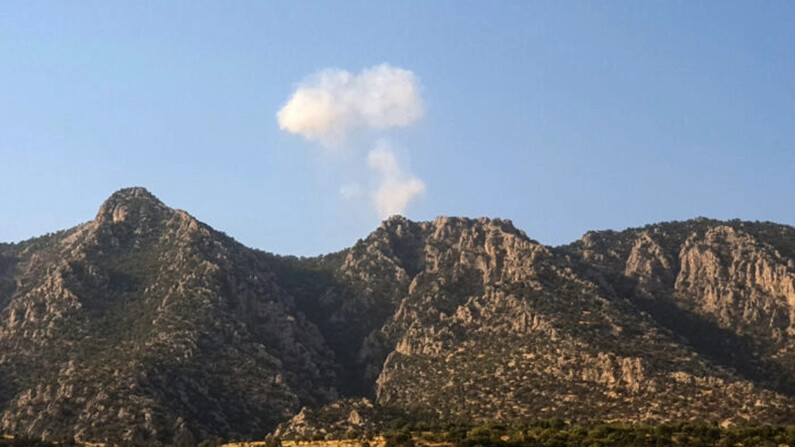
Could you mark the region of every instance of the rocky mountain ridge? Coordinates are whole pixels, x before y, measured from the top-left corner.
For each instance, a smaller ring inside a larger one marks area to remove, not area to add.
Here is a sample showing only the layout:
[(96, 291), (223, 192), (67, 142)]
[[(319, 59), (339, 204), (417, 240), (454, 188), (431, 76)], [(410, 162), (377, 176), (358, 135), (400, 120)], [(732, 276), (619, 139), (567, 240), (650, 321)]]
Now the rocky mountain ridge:
[[(795, 228), (786, 225), (701, 219), (652, 225), (620, 232), (592, 232), (568, 246), (550, 247), (537, 243), (507, 220), (442, 217), (425, 223), (394, 216), (349, 249), (312, 259), (278, 256), (247, 248), (182, 211), (170, 209), (141, 187), (117, 191), (102, 206), (93, 221), (62, 232), (16, 244), (0, 244), (0, 421), (4, 431), (58, 440), (188, 444), (204, 438), (262, 438), (280, 423), (279, 433), (307, 433), (308, 410), (332, 405), (318, 414), (346, 413), (339, 427), (356, 428), (344, 402), (354, 402), (360, 412), (405, 412), (442, 420), (523, 420), (552, 417), (653, 422), (680, 420), (795, 423)], [(374, 423), (362, 416), (364, 430)]]

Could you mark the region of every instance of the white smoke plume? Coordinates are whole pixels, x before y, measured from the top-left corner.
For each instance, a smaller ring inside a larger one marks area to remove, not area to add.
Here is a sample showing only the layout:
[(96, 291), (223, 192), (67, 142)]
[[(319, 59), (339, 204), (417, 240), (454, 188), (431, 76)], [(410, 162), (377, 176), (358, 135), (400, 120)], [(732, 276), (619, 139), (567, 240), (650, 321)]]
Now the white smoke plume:
[(385, 219), (393, 215), (404, 213), (409, 203), (417, 196), (425, 193), (425, 183), (419, 179), (403, 172), (392, 150), (382, 140), (377, 147), (368, 153), (367, 163), (378, 174), (379, 184), (372, 196), (373, 205), (380, 218)]
[(363, 190), (362, 186), (357, 183), (351, 183), (343, 185), (340, 189), (339, 193), (342, 198), (346, 200), (350, 200), (357, 199), (365, 195), (365, 191)]
[(328, 69), (320, 72), (299, 85), (288, 101), (277, 114), (278, 123), (282, 130), (301, 135), (309, 140), (318, 142), (329, 147), (338, 147), (344, 144), (349, 133), (361, 128), (382, 129), (409, 126), (423, 115), (423, 104), (420, 96), (418, 80), (412, 71), (383, 64), (364, 70), (357, 75), (344, 70)]

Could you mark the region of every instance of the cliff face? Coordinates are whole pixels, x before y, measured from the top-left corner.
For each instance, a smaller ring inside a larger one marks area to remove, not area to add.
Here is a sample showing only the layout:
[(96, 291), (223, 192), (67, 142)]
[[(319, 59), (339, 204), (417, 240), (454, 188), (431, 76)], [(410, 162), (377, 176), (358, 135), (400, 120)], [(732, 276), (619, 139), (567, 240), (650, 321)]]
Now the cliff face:
[(664, 224), (618, 233), (588, 234), (581, 241), (565, 248), (579, 259), (583, 270), (605, 283), (607, 291), (630, 301), (639, 308), (649, 312), (659, 323), (683, 338), (686, 343), (715, 363), (729, 367), (745, 377), (763, 386), (791, 396), (795, 391), (795, 358), (793, 354), (793, 325), (795, 321), (795, 267), (792, 248), (795, 237), (795, 228), (767, 223), (720, 222), (701, 219), (682, 223)]
[[(507, 222), (496, 220), (439, 219), (426, 225), (423, 268), (413, 277), (407, 295), (382, 331), (396, 341), (394, 351), (388, 356), (377, 383), (377, 400), (381, 404), (434, 412), (443, 418), (511, 419), (557, 416), (579, 419), (658, 421), (675, 419), (742, 420), (782, 420), (790, 417), (791, 393), (764, 380), (754, 380), (692, 345), (680, 334), (640, 306), (644, 293), (670, 296), (674, 305), (686, 297), (699, 303), (707, 300), (684, 288), (679, 278), (692, 274), (704, 281), (698, 290), (710, 290), (722, 282), (703, 272), (677, 266), (680, 257), (667, 252), (644, 233), (629, 241), (621, 234), (601, 251), (571, 248), (550, 249), (531, 240)], [(784, 284), (745, 295), (741, 300), (783, 301), (771, 293), (787, 290), (788, 279), (766, 272), (785, 272), (775, 267), (746, 267), (744, 271)], [(682, 240), (682, 265), (702, 258), (694, 252), (698, 235), (679, 235)], [(622, 279), (638, 285), (626, 297), (614, 291), (624, 285)], [(785, 311), (773, 305), (745, 304), (778, 315)], [(751, 252), (739, 250), (737, 263), (752, 262)], [(764, 370), (784, 381), (793, 371)], [(705, 235), (723, 231), (717, 225)], [(772, 319), (762, 317), (767, 328)]]
[[(444, 419), (508, 420), (547, 417), (655, 422), (684, 419), (795, 423), (795, 357), (792, 338), (795, 300), (795, 229), (783, 225), (699, 219), (616, 232), (591, 232), (571, 245), (554, 248), (541, 245), (504, 220), (448, 218), (419, 223), (393, 217), (348, 250), (316, 258), (280, 257), (246, 248), (181, 211), (170, 209), (140, 187), (119, 191), (106, 201), (93, 221), (65, 231), (17, 244), (0, 244), (0, 417), (5, 431), (54, 439), (182, 443), (218, 436), (260, 438), (296, 413), (299, 421), (280, 427), (280, 433), (307, 433), (308, 427), (339, 412), (347, 419), (331, 424), (340, 429), (374, 429), (379, 411), (412, 411)], [(337, 403), (315, 414), (311, 410), (342, 397), (373, 397), (376, 406), (356, 400)]]

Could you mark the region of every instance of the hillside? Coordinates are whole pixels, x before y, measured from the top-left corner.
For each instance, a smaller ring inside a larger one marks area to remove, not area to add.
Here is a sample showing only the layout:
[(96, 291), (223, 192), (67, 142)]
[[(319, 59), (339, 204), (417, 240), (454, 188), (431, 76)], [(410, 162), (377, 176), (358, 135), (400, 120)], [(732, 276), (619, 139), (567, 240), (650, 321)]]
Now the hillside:
[[(775, 224), (699, 219), (621, 231), (592, 232), (567, 247), (545, 247), (503, 219), (445, 218), (420, 223), (394, 216), (348, 250), (315, 258), (282, 257), (247, 248), (182, 211), (169, 208), (141, 187), (118, 191), (103, 204), (94, 220), (71, 229), (16, 244), (0, 244), (0, 415), (5, 432), (61, 440), (188, 444), (203, 439), (261, 439), (273, 429), (306, 437), (321, 428), (306, 426), (307, 412), (329, 403), (327, 424), (361, 428), (388, 414), (415, 414), (433, 420), (509, 421), (556, 417), (572, 420), (615, 420), (652, 423), (686, 421), (795, 423), (795, 227)], [(372, 416), (352, 418), (342, 398), (350, 398)]]
[(203, 437), (263, 436), (278, 422), (298, 411), (303, 404), (320, 404), (336, 397), (333, 357), (316, 328), (297, 311), (293, 298), (273, 282), (273, 275), (262, 255), (203, 225), (184, 212), (169, 209), (141, 188), (119, 191), (104, 203), (93, 221), (67, 231), (4, 248), (5, 282), (0, 340), (0, 379), (2, 383), (2, 424), (5, 431), (57, 439), (74, 436), (78, 441), (123, 440), (141, 443), (157, 440), (184, 443)]

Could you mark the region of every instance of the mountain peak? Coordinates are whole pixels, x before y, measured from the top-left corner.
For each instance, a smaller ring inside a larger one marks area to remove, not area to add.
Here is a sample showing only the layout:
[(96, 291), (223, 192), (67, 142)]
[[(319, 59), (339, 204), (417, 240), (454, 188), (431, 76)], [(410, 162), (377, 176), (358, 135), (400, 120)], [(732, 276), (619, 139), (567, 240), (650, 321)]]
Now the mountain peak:
[(170, 209), (146, 189), (142, 187), (131, 187), (121, 189), (112, 194), (102, 205), (99, 210), (95, 220), (98, 223), (110, 222), (111, 223), (117, 223), (125, 221), (132, 216), (139, 218), (151, 217), (159, 215)]
[(135, 199), (152, 201), (162, 203), (149, 191), (145, 187), (136, 186), (132, 187), (123, 188), (113, 193), (108, 199), (108, 201), (113, 200), (135, 200)]
[[(348, 250), (320, 258), (280, 257), (248, 249), (179, 210), (169, 208), (144, 188), (125, 188), (108, 197), (93, 222), (67, 232), (0, 249), (0, 374), (2, 430), (11, 434), (114, 444), (183, 444), (192, 438), (259, 438), (297, 412), (290, 425), (306, 437), (327, 436), (339, 427), (370, 432), (370, 422), (428, 415), (432, 422), (531, 420), (538, 417), (588, 422), (596, 419), (645, 423), (697, 420), (732, 423), (794, 423), (795, 409), (795, 227), (769, 223), (701, 221), (672, 222), (614, 232), (587, 233), (582, 242), (555, 248), (540, 246), (506, 219), (443, 217), (417, 223), (396, 215)], [(355, 398), (376, 397), (373, 406), (357, 400), (333, 404), (338, 397)], [(298, 412), (302, 404), (311, 409), (329, 402), (329, 411)]]

